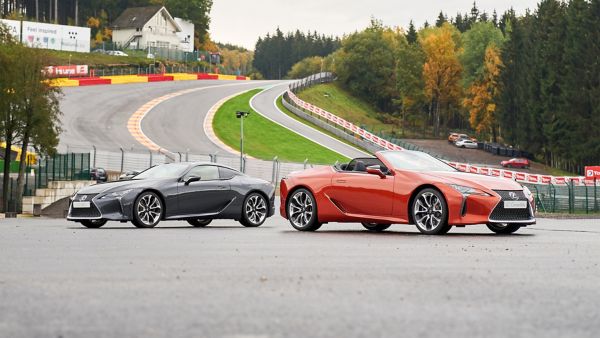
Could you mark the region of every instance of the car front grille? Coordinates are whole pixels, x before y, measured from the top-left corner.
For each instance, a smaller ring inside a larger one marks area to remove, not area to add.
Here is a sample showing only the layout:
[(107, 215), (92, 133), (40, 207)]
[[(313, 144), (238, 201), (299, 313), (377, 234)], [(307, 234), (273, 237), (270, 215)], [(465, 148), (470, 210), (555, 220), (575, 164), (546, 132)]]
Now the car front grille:
[[(501, 222), (518, 222), (529, 221), (533, 220), (533, 218), (530, 207), (529, 202), (522, 191), (494, 190), (501, 196), (501, 200), (492, 212), (489, 217), (490, 221)], [(508, 209), (504, 208), (504, 201), (527, 201), (527, 208), (521, 209)], [(513, 197), (510, 193), (514, 193)]]
[(101, 217), (101, 213), (96, 206), (91, 200), (98, 194), (79, 194), (74, 197), (73, 201), (81, 202), (85, 201), (89, 201), (92, 207), (88, 208), (70, 208), (69, 217), (78, 218), (96, 218)]

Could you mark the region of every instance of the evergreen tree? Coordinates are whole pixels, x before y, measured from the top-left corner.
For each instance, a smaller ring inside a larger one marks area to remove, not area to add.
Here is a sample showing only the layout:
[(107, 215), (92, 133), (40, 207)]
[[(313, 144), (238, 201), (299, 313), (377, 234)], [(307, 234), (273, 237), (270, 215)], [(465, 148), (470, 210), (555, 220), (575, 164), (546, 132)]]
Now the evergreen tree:
[(418, 38), (416, 30), (412, 20), (410, 22), (408, 31), (406, 35), (406, 40), (407, 38), (408, 43), (413, 44), (413, 43), (417, 42), (417, 38)]

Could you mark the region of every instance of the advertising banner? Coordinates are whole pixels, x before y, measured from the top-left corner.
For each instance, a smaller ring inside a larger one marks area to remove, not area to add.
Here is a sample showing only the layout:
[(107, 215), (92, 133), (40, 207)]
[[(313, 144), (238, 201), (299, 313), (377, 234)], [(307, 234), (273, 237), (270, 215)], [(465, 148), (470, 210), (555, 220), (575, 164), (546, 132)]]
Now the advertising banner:
[(600, 180), (600, 166), (586, 166), (585, 169), (585, 178), (589, 180), (595, 180), (593, 179)]
[(20, 41), (20, 21), (12, 20), (0, 19), (0, 23), (1, 23), (7, 26), (12, 36), (19, 41)]
[(63, 77), (68, 76), (66, 77), (77, 76), (88, 76), (88, 65), (72, 65), (70, 66), (53, 66), (45, 67), (44, 70), (49, 77)]
[(23, 37), (22, 42), (31, 47), (57, 50), (90, 53), (90, 28), (73, 26), (58, 25), (42, 23), (23, 21), (23, 28), (22, 26)]

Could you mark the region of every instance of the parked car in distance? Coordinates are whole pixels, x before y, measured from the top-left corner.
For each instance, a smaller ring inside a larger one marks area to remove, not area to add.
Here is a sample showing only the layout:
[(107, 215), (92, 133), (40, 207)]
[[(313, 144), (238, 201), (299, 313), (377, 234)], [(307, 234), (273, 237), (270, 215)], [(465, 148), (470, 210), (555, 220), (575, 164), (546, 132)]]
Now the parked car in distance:
[(106, 54), (116, 56), (127, 56), (129, 55), (121, 51), (115, 50), (117, 51), (113, 50), (111, 51), (106, 51)]
[(502, 161), (501, 164), (503, 167), (512, 168), (529, 168), (530, 166), (530, 162), (528, 159), (524, 158), (513, 158), (509, 160)]
[(470, 140), (476, 142), (477, 142), (477, 139), (469, 136), (466, 134), (458, 134), (457, 138), (456, 138), (455, 142), (461, 140)]
[(460, 139), (462, 140), (457, 140), (455, 143), (456, 146), (460, 148), (466, 148), (477, 149), (478, 147), (478, 146), (477, 142), (475, 142), (469, 139)]
[(453, 143), (456, 142), (457, 139), (459, 134), (457, 133), (450, 133), (448, 137), (448, 141), (449, 143)]
[(104, 168), (92, 168), (90, 171), (90, 179), (99, 182), (107, 182), (107, 174)]
[(140, 173), (139, 171), (127, 171), (119, 176), (119, 180), (129, 180), (131, 179)]

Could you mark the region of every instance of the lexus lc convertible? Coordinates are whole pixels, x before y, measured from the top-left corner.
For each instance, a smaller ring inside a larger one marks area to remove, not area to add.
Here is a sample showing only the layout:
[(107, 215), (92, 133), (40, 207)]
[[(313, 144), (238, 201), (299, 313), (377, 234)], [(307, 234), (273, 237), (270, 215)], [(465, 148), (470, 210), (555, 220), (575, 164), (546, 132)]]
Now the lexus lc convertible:
[(415, 224), (421, 233), (433, 235), (446, 233), (454, 226), (485, 224), (493, 232), (503, 234), (513, 233), (523, 226), (535, 224), (533, 197), (527, 188), (512, 180), (461, 172), (441, 161), (422, 152), (401, 150), (378, 152), (374, 158), (357, 158), (347, 164), (311, 169), (291, 174), (281, 181), (281, 215), (289, 220), (294, 228), (301, 231), (313, 231), (319, 229), (324, 222), (360, 222), (367, 230), (382, 231), (394, 224)]
[(247, 176), (231, 168), (212, 163), (171, 163), (152, 167), (127, 180), (94, 185), (81, 189), (72, 197), (67, 219), (91, 228), (98, 228), (110, 221), (131, 222), (138, 228), (153, 228), (162, 220), (184, 220), (196, 227), (204, 227), (214, 219), (232, 219), (237, 220), (246, 227), (257, 227), (263, 224), (266, 219), (274, 214), (274, 186), (269, 182)]

